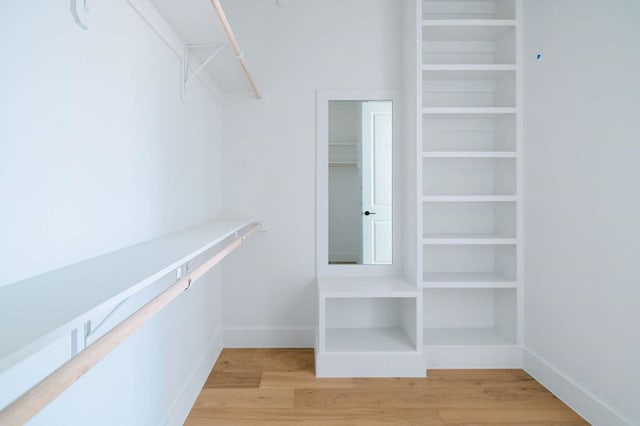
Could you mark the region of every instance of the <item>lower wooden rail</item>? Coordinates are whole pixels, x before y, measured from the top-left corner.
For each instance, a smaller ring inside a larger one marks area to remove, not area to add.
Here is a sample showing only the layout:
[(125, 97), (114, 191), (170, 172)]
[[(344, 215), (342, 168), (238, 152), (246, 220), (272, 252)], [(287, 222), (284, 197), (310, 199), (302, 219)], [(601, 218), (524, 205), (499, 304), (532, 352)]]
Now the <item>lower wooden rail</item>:
[(21, 425), (25, 423), (46, 406), (137, 330), (148, 320), (186, 290), (194, 283), (239, 246), (252, 234), (260, 228), (260, 224), (255, 224), (246, 232), (190, 273), (179, 280), (82, 351), (60, 367), (0, 412), (0, 425), (5, 426)]

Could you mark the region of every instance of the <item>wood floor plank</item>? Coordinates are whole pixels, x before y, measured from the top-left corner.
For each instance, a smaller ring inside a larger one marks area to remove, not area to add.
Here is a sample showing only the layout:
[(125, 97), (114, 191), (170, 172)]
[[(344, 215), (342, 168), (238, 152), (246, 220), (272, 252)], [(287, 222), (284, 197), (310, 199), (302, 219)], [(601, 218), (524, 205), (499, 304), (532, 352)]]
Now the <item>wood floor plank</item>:
[(528, 373), (521, 369), (428, 369), (428, 379), (431, 381), (444, 381), (448, 382), (459, 381), (480, 381), (503, 382), (507, 382), (527, 380), (535, 380)]
[(295, 398), (296, 406), (319, 407), (330, 409), (344, 407), (361, 407), (374, 408), (379, 407), (426, 408), (505, 408), (536, 407), (550, 403), (556, 403), (557, 399), (546, 391), (535, 386), (526, 387), (521, 385), (518, 389), (502, 388), (496, 385), (477, 387), (463, 387), (446, 384), (440, 386), (404, 388), (398, 387), (386, 388), (373, 386), (350, 389), (296, 389)]
[(317, 378), (313, 372), (309, 371), (294, 371), (292, 372), (266, 372), (262, 374), (262, 380), (260, 384), (260, 388), (311, 389), (331, 389), (356, 388), (355, 380), (351, 378)]
[(277, 349), (265, 348), (267, 349), (224, 349), (214, 367), (214, 371), (258, 371), (262, 372), (269, 371), (273, 372), (278, 371), (309, 371), (314, 372), (315, 368), (314, 359), (314, 353), (313, 349), (307, 348), (299, 348)]
[(447, 426), (468, 425), (538, 425), (553, 426), (586, 425), (585, 421), (523, 370), (430, 370), (428, 378), (320, 379), (315, 377), (313, 349), (224, 349), (185, 424), (190, 426), (219, 425), (421, 425)]
[(262, 373), (259, 371), (224, 371), (213, 370), (205, 383), (204, 388), (259, 388), (262, 378)]
[(562, 424), (589, 425), (567, 406), (558, 406), (538, 408), (483, 409), (443, 409), (438, 411), (447, 425), (486, 424), (500, 424), (519, 425), (525, 422), (528, 424), (543, 424), (547, 425), (553, 422)]
[(422, 425), (445, 426), (444, 422), (437, 411), (425, 409), (402, 410), (360, 409), (354, 409), (325, 411), (327, 410), (279, 410), (275, 409), (245, 410), (217, 410), (208, 416), (196, 415), (191, 415), (185, 425), (198, 426), (204, 425), (263, 424), (341, 425)]
[(200, 414), (220, 408), (260, 409), (263, 408), (277, 408), (282, 409), (294, 407), (294, 390), (290, 389), (222, 389), (210, 388), (208, 389), (203, 389), (196, 402), (192, 410), (193, 413)]

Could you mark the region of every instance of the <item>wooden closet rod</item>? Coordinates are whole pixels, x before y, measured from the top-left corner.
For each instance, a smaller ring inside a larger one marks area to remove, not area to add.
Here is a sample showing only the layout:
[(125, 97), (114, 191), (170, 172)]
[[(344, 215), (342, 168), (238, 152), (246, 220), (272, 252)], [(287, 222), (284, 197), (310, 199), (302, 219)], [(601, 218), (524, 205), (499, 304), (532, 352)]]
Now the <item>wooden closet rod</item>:
[(243, 54), (234, 35), (223, 9), (219, 0), (210, 0), (210, 1), (218, 16), (221, 24), (234, 51), (235, 55), (239, 62), (258, 100), (262, 98), (262, 97), (244, 59)]
[(194, 283), (246, 240), (249, 236), (260, 228), (260, 224), (255, 224), (243, 235), (236, 239), (193, 271), (179, 280), (97, 340), (60, 367), (0, 412), (0, 425), (7, 426), (22, 425), (30, 419), (76, 381), (144, 324), (148, 320), (186, 290)]

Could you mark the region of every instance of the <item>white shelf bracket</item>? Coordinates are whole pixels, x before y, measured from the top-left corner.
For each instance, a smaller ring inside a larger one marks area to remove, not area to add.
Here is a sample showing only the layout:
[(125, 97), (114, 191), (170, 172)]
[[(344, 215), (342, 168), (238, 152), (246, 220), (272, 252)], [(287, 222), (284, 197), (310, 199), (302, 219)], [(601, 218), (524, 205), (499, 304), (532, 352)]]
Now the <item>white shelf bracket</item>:
[(112, 317), (123, 304), (127, 302), (129, 298), (126, 298), (118, 303), (96, 326), (92, 328), (92, 322), (90, 321), (85, 322), (84, 329), (84, 346), (86, 347), (88, 344), (88, 339), (96, 334), (99, 329)]
[[(74, 21), (78, 26), (84, 30), (88, 31), (90, 29), (82, 21), (78, 12), (78, 0), (70, 0), (70, 10), (72, 17)], [(84, 14), (90, 11), (89, 5), (88, 4), (88, 0), (82, 0), (82, 10)]]
[[(181, 81), (181, 98), (184, 103), (185, 99), (187, 84), (202, 71), (211, 60), (225, 47), (232, 47), (228, 44), (186, 44), (182, 58)], [(192, 71), (189, 64), (189, 60), (192, 51), (198, 49), (213, 49), (209, 55), (199, 66), (199, 67)]]

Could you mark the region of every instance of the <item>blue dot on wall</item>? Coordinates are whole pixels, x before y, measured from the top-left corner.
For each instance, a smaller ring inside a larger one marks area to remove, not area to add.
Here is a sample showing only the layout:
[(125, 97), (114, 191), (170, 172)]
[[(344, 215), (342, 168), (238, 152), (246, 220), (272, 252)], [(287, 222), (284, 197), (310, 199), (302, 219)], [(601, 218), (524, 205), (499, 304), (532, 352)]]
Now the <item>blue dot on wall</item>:
[(542, 58), (542, 54), (538, 53), (536, 56), (536, 60), (541, 60)]

